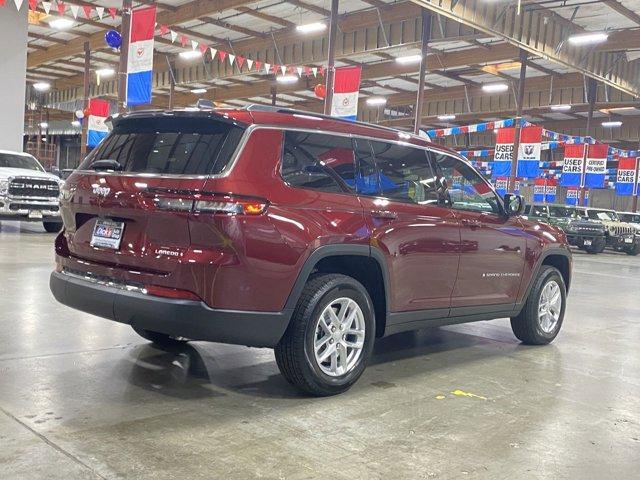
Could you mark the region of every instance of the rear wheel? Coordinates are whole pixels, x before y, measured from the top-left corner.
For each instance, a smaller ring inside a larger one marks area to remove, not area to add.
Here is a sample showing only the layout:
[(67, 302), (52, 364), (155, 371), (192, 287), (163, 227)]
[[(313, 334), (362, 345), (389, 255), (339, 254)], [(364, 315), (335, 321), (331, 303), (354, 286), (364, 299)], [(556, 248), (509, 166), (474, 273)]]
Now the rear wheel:
[(186, 342), (188, 340), (181, 337), (179, 338), (173, 337), (163, 333), (146, 330), (132, 325), (133, 330), (139, 335), (144, 338), (161, 347), (171, 347), (180, 345)]
[(62, 228), (63, 224), (60, 222), (53, 222), (43, 221), (43, 226), (46, 232), (51, 233), (55, 233), (59, 232)]
[(275, 349), (276, 362), (281, 372), (288, 382), (305, 392), (318, 396), (327, 396), (344, 392), (353, 385), (364, 371), (373, 347), (375, 332), (375, 319), (371, 300), (365, 288), (353, 278), (338, 274), (320, 274), (311, 278), (306, 284), (285, 334)]
[(527, 300), (522, 310), (518, 316), (511, 319), (512, 330), (517, 338), (526, 344), (537, 345), (548, 344), (557, 336), (562, 325), (565, 311), (566, 297), (566, 287), (561, 274), (556, 268), (548, 265), (543, 265), (532, 287)]

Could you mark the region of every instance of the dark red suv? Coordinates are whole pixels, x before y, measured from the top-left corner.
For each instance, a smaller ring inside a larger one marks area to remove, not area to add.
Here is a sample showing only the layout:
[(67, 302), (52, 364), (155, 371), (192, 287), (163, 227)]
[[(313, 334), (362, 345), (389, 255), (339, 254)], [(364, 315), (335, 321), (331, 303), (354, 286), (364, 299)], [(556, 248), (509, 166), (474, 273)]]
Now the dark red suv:
[(289, 382), (315, 395), (331, 395), (348, 389), (365, 370), (375, 338), (424, 327), (509, 317), (516, 336), (525, 343), (544, 344), (553, 340), (562, 324), (571, 272), (571, 254), (561, 230), (521, 219), (522, 198), (515, 196), (498, 197), (492, 187), (461, 157), (415, 136), (398, 131), (301, 112), (253, 107), (239, 110), (139, 111), (112, 119), (112, 132), (69, 178), (62, 190), (61, 211), (65, 227), (56, 240), (56, 269), (51, 276), (51, 289), (58, 301), (82, 311), (131, 325), (140, 335), (160, 345), (192, 339), (274, 348), (277, 364)]

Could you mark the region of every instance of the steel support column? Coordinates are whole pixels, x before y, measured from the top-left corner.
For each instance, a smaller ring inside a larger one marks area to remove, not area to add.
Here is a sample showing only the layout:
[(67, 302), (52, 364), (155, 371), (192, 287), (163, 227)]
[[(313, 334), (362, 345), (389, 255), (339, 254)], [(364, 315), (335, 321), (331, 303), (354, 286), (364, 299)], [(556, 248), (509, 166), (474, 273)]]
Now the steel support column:
[(338, 14), (339, 0), (332, 0), (331, 7), (330, 25), (328, 51), (328, 66), (326, 72), (326, 94), (324, 106), (324, 114), (329, 115), (331, 114), (331, 106), (333, 97), (333, 93), (335, 69), (335, 62), (336, 40), (338, 25)]
[(126, 84), (129, 42), (129, 38), (131, 18), (131, 14), (132, 0), (123, 0), (122, 5), (122, 29), (121, 27), (122, 41), (118, 72), (118, 108), (120, 112), (124, 112), (126, 108)]
[[(91, 48), (90, 44), (87, 40), (84, 44), (84, 69), (83, 73), (84, 77), (83, 82), (83, 111), (89, 107), (90, 76)], [(85, 158), (87, 151), (88, 118), (86, 114), (82, 122), (80, 153), (81, 158)]]
[[(590, 78), (587, 81), (587, 99), (589, 106), (587, 118), (585, 137), (588, 137), (592, 135), (593, 118), (597, 94), (597, 82)], [(585, 205), (585, 192), (586, 164), (589, 146), (587, 145), (584, 152), (581, 179), (580, 192), (579, 205)]]
[(522, 118), (524, 102), (525, 86), (527, 63), (528, 53), (524, 50), (520, 48), (520, 61), (521, 63), (518, 87), (516, 119), (514, 141), (514, 145), (509, 180), (508, 191), (514, 194), (517, 171), (518, 153), (520, 142), (520, 135), (521, 131), (520, 122)]
[(414, 133), (418, 134), (420, 129), (422, 117), (424, 99), (425, 77), (427, 62), (427, 57), (429, 40), (431, 36), (431, 12), (423, 7), (421, 14), (422, 14), (422, 19), (421, 53), (422, 57), (420, 62), (419, 79), (415, 109)]

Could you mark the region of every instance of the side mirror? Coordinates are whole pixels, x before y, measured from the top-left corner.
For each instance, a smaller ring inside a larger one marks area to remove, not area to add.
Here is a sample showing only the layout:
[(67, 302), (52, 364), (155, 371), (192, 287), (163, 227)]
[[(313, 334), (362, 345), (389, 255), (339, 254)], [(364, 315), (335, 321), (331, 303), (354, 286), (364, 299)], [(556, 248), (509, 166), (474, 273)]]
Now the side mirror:
[(525, 208), (525, 204), (523, 196), (507, 193), (504, 197), (504, 203), (506, 214), (509, 216), (517, 216), (522, 214)]

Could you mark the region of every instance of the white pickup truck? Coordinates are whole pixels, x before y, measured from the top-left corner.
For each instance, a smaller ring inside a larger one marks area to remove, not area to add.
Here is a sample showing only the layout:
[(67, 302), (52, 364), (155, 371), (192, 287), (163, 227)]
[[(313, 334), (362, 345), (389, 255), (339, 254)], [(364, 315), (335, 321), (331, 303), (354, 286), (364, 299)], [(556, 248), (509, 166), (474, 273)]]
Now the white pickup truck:
[(25, 153), (0, 150), (0, 220), (38, 221), (43, 223), (46, 232), (58, 232), (62, 227), (59, 206), (60, 188), (64, 182), (56, 176), (46, 172), (40, 163), (31, 155)]

